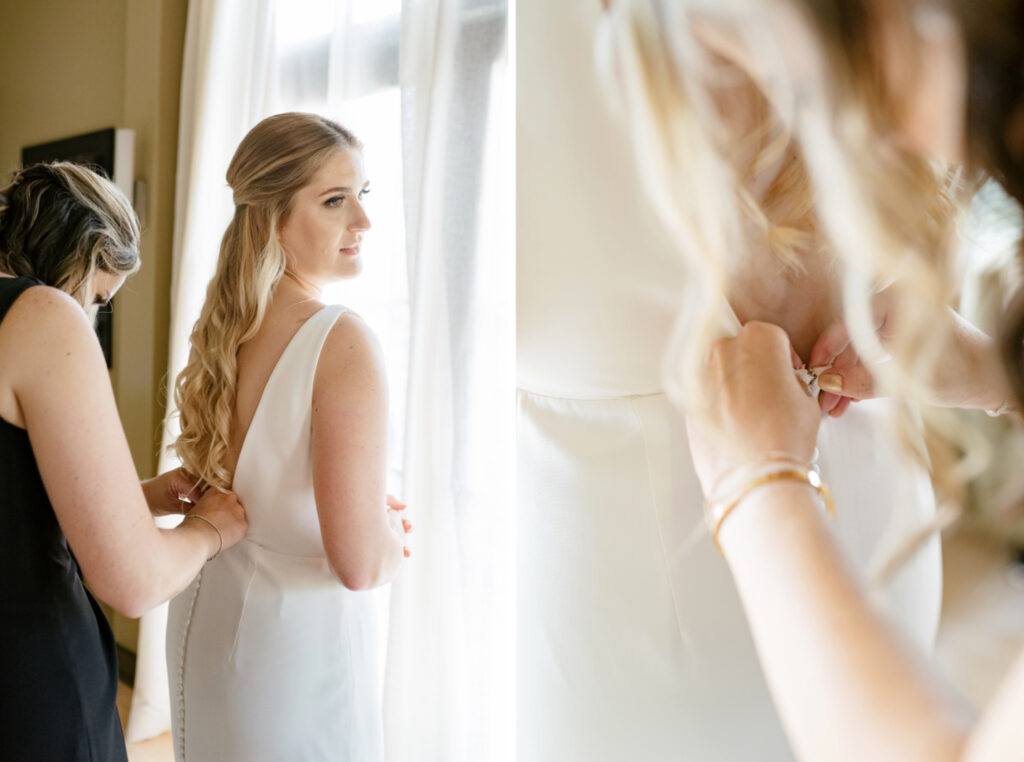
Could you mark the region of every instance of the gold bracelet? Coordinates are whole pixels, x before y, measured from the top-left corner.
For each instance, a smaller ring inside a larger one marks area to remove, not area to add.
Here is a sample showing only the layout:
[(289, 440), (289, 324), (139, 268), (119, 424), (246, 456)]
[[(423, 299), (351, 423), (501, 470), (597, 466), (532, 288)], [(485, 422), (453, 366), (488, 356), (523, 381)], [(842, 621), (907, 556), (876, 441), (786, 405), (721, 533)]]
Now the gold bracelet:
[(713, 521), (712, 537), (718, 550), (722, 552), (718, 537), (722, 524), (735, 508), (754, 490), (765, 485), (781, 481), (795, 481), (806, 484), (816, 490), (823, 500), (827, 511), (830, 516), (834, 515), (835, 509), (833, 498), (828, 488), (822, 481), (817, 471), (810, 467), (806, 468), (790, 468), (767, 473), (753, 479), (731, 501), (707, 505), (708, 517)]
[(707, 494), (712, 495), (718, 494), (726, 483), (730, 481), (736, 474), (752, 467), (775, 466), (785, 464), (797, 468), (809, 467), (814, 469), (818, 456), (818, 451), (816, 447), (810, 463), (787, 452), (781, 451), (770, 451), (753, 460), (739, 463), (726, 470), (716, 481)]
[(223, 539), (222, 534), (218, 527), (209, 519), (201, 515), (191, 513), (186, 515), (182, 522), (182, 523), (189, 519), (197, 519), (203, 521), (214, 529), (218, 535), (219, 545), (217, 550), (214, 555), (210, 557), (207, 561), (212, 560), (217, 557), (223, 548)]

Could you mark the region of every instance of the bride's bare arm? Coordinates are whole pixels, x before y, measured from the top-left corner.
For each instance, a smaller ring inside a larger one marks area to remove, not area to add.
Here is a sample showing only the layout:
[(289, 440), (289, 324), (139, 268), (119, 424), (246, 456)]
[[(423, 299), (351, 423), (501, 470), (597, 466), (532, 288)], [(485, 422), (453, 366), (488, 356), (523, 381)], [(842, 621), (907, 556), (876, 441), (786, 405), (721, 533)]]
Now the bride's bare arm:
[(346, 312), (338, 320), (325, 342), (318, 365), (314, 384), (312, 423), (312, 454), (314, 487), (324, 546), (329, 562), (342, 584), (353, 590), (368, 589), (388, 582), (397, 574), (403, 557), (403, 541), (388, 519), (386, 489), (387, 424), (388, 407), (386, 377), (380, 349), (371, 331), (359, 317)]
[[(4, 370), (20, 409), (42, 480), (58, 521), (90, 587), (97, 596), (128, 616), (135, 617), (183, 589), (218, 547), (217, 533), (202, 521), (188, 521), (176, 530), (161, 530), (153, 523), (119, 418), (102, 353), (86, 314), (69, 296), (55, 289), (35, 286), (22, 294), (4, 319), (4, 353), (18, 359)], [(235, 496), (208, 494), (193, 510), (215, 522), (223, 534), (225, 548), (244, 535), (244, 518)]]
[[(722, 525), (719, 540), (737, 585), (773, 698), (798, 757), (807, 760), (877, 760), (982, 761), (1018, 759), (1024, 744), (1024, 728), (1018, 719), (1024, 704), (1024, 658), (1019, 659), (994, 703), (974, 726), (969, 712), (935, 678), (924, 661), (870, 606), (859, 581), (833, 540), (813, 489), (795, 482), (776, 482), (751, 491)], [(783, 452), (805, 461), (813, 449), (819, 420), (817, 407), (793, 379), (788, 338), (778, 327), (750, 323), (734, 338), (716, 344), (701, 385), (706, 392), (705, 407), (688, 415), (688, 428), (695, 465), (706, 491), (727, 468), (771, 452)], [(838, 510), (856, 511), (859, 506), (847, 504)]]

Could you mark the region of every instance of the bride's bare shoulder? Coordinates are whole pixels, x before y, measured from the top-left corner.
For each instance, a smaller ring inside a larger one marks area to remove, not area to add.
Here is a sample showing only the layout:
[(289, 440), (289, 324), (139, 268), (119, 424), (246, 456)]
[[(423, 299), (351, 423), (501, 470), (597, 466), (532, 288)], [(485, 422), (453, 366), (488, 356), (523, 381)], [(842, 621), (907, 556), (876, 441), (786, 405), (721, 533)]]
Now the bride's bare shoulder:
[(372, 330), (356, 312), (346, 311), (338, 316), (325, 341), (317, 367), (313, 396), (320, 394), (332, 394), (341, 391), (340, 386), (348, 387), (349, 391), (361, 390), (368, 392), (385, 384), (385, 370), (380, 343)]

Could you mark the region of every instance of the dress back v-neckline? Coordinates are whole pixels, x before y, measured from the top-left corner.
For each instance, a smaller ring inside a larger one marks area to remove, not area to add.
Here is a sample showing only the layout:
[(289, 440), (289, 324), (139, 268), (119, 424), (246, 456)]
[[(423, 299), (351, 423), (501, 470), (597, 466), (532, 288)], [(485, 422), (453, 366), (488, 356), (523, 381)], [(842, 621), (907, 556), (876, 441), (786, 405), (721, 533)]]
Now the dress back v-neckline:
[(239, 448), (238, 454), (232, 474), (233, 483), (249, 447), (250, 435), (263, 409), (275, 382), (283, 367), (287, 367), (285, 361), (300, 343), (299, 339), (309, 328), (310, 324), (316, 324), (319, 318), (327, 311), (336, 311), (335, 319), (346, 309), (340, 305), (326, 305), (310, 316), (295, 332), (288, 341), (274, 365), (262, 389)]

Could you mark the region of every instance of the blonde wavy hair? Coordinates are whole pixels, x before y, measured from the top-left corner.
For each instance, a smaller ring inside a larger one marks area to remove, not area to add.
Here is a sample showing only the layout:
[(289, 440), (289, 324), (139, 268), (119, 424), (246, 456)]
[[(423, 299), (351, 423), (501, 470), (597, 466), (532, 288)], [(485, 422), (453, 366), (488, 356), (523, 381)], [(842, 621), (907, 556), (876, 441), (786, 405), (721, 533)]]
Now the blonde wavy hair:
[(127, 276), (137, 271), (140, 265), (139, 247), (140, 231), (138, 220), (127, 198), (112, 182), (91, 169), (67, 162), (35, 164), (15, 173), (9, 185), (0, 191), (0, 269), (12, 275), (33, 277), (71, 295), (91, 314), (96, 310), (88, 287), (96, 271)]
[(225, 465), (236, 396), (238, 348), (258, 332), (275, 289), (288, 264), (277, 232), (288, 216), (294, 194), (309, 183), (318, 169), (339, 149), (362, 149), (355, 136), (339, 124), (315, 114), (285, 113), (266, 118), (251, 129), (238, 146), (227, 170), (227, 182), (232, 189), (236, 211), (223, 236), (216, 273), (208, 286), (206, 300), (190, 338), (192, 355), (175, 382), (175, 400), (180, 419), (180, 435), (172, 446), (187, 469), (213, 487), (229, 490), (234, 476)]
[[(917, 157), (882, 139), (901, 119), (899, 93), (890, 93), (865, 4), (840, 0), (816, 3), (799, 0), (616, 0), (603, 30), (607, 78), (624, 111), (652, 205), (679, 243), (692, 275), (664, 358), (664, 388), (684, 409), (700, 398), (694, 383), (710, 343), (721, 335), (721, 296), (752, 245), (764, 245), (790, 268), (810, 251), (833, 257), (840, 270), (844, 316), (856, 348), (873, 367), (882, 392), (900, 400), (919, 399), (948, 337), (937, 328), (956, 291), (954, 232), (968, 183), (949, 168)], [(954, 493), (979, 464), (960, 460), (961, 446), (941, 446), (942, 436), (925, 452), (916, 409), (903, 405), (898, 428), (905, 445)], [(807, 57), (796, 73), (784, 68), (777, 24), (788, 23), (787, 32), (803, 33)], [(876, 334), (873, 304), (882, 290), (891, 296), (891, 337), (884, 350)], [(912, 2), (892, 2), (898, 23), (912, 31)], [(757, 66), (738, 65), (745, 56)]]

